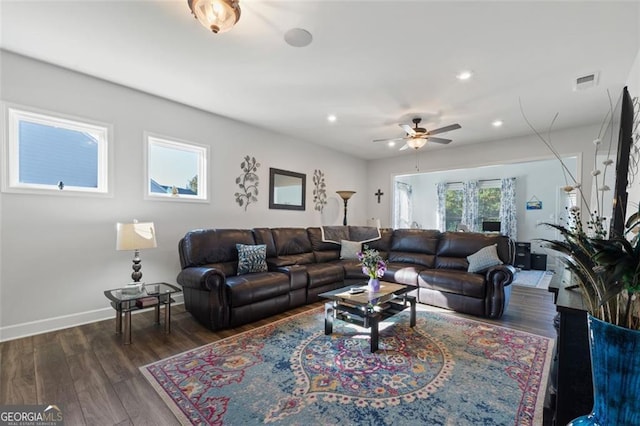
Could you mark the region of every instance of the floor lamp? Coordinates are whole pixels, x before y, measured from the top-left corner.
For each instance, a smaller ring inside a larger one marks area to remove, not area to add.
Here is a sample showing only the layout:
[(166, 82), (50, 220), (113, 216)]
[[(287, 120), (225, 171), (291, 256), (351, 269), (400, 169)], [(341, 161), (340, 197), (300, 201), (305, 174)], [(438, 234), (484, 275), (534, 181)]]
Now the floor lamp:
[(343, 225), (346, 226), (347, 224), (347, 205), (348, 201), (352, 196), (352, 195), (356, 193), (355, 191), (350, 191), (343, 190), (335, 192), (343, 199), (344, 203), (344, 214)]

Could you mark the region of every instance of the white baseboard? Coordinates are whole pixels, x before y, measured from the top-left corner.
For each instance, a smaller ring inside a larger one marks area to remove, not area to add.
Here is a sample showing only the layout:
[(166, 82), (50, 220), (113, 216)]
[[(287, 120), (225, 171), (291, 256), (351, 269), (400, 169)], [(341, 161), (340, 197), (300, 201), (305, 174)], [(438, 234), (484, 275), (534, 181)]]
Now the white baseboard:
[[(4, 327), (0, 327), (0, 342), (12, 340), (67, 328), (115, 318), (115, 310), (109, 307), (100, 309), (45, 319)], [(172, 305), (183, 304), (183, 294), (178, 294), (172, 298), (176, 301)], [(143, 311), (133, 311), (134, 314)]]

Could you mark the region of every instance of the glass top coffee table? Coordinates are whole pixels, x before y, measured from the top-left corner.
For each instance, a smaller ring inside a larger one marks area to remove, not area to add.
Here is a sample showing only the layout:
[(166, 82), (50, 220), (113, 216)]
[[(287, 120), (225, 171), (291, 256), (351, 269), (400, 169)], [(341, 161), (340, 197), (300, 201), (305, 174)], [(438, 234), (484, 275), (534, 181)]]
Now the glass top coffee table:
[[(331, 300), (325, 304), (325, 335), (330, 335), (333, 331), (333, 321), (338, 319), (371, 329), (370, 344), (371, 354), (379, 349), (379, 322), (406, 309), (408, 303), (410, 308), (410, 327), (414, 327), (416, 323), (416, 298), (407, 294), (416, 287), (386, 282), (381, 282), (379, 292), (368, 292), (366, 284), (349, 286), (320, 294), (319, 296)], [(353, 289), (364, 289), (363, 292), (355, 293)]]

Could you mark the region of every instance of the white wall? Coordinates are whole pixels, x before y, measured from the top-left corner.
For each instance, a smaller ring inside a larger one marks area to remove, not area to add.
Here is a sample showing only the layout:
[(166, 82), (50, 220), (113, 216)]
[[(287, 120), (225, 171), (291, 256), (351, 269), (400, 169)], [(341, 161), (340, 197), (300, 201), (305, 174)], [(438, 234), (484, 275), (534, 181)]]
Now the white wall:
[[(640, 97), (640, 50), (639, 50), (626, 83), (631, 97)], [(640, 173), (636, 175), (628, 190), (628, 202), (627, 215), (631, 214), (635, 212), (640, 204)]]
[[(114, 315), (102, 291), (121, 286), (130, 280), (132, 253), (115, 251), (115, 223), (135, 219), (155, 222), (159, 247), (141, 252), (145, 282), (163, 281), (173, 283), (179, 270), (177, 242), (188, 230), (196, 228), (237, 228), (292, 226), (318, 226), (322, 224), (342, 224), (342, 203), (335, 190), (353, 190), (357, 192), (349, 202), (349, 224), (366, 223), (366, 170), (366, 161), (270, 132), (94, 78), (6, 52), (0, 52), (2, 101), (113, 124), (115, 156), (114, 197), (107, 198), (0, 193), (0, 340), (109, 317)], [(211, 153), (210, 176), (210, 204), (143, 200), (143, 135), (144, 131), (210, 146)], [(269, 166), (307, 174), (306, 211), (269, 210), (268, 205)], [(234, 179), (242, 173), (239, 165), (245, 155), (255, 156), (261, 164), (259, 201), (249, 206), (247, 212), (236, 204), (234, 194), (238, 189)], [(325, 172), (329, 202), (323, 215), (314, 210), (312, 195), (312, 177), (315, 168)]]

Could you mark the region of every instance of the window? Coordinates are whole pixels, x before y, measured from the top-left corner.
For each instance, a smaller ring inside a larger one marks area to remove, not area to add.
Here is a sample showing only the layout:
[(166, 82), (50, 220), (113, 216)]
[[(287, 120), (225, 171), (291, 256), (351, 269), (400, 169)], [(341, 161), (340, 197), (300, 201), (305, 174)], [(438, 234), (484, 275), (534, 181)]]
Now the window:
[[(482, 229), (482, 223), (486, 221), (500, 221), (501, 189), (499, 180), (486, 180), (478, 182), (478, 193), (477, 202), (478, 216), (472, 221), (475, 223), (464, 223), (471, 230), (478, 230)], [(464, 187), (463, 183), (449, 183), (445, 193), (445, 227), (446, 231), (456, 231), (463, 218), (465, 198)], [(469, 197), (470, 201), (475, 198)], [(472, 209), (468, 205), (467, 209)]]
[(7, 167), (3, 182), (4, 191), (27, 192), (43, 192), (108, 194), (108, 170), (110, 126), (100, 124), (82, 119), (70, 119), (43, 113), (7, 107), (8, 136), (6, 148)]
[(495, 181), (483, 181), (479, 182), (478, 201), (478, 230), (481, 224), (486, 221), (500, 221), (501, 192), (500, 181)]
[(176, 200), (187, 201), (208, 201), (207, 186), (207, 171), (208, 151), (207, 147), (195, 145), (190, 143), (167, 139), (147, 134), (147, 174), (145, 184), (147, 189), (145, 198), (150, 199)]
[(456, 231), (462, 220), (464, 197), (462, 184), (448, 184), (445, 194), (445, 231)]

